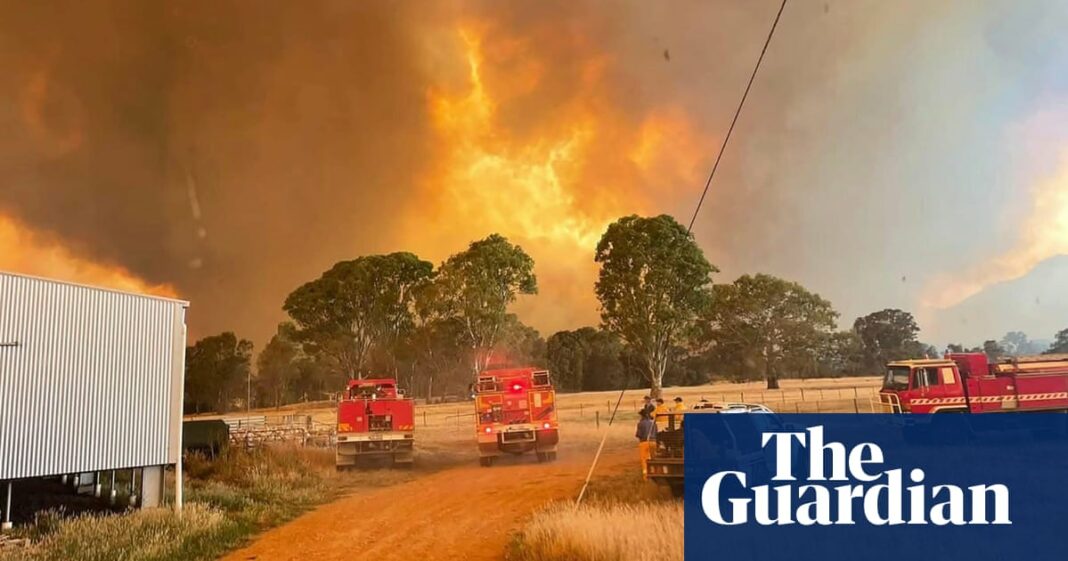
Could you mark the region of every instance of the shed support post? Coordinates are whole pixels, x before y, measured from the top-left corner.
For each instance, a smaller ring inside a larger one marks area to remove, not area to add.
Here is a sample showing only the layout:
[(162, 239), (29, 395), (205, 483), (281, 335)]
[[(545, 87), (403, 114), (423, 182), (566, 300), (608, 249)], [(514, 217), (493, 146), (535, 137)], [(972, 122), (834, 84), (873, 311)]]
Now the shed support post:
[(11, 516), (11, 507), (13, 487), (13, 482), (9, 480), (6, 484), (6, 491), (3, 515), (3, 521), (0, 525), (0, 531), (6, 531), (12, 529)]
[(101, 472), (97, 471), (98, 472), (93, 472), (93, 496), (96, 498), (100, 498), (102, 494)]
[(163, 485), (164, 481), (163, 470), (163, 466), (149, 466), (141, 469), (142, 473), (141, 484), (141, 503), (143, 508), (156, 508), (161, 506), (163, 502)]
[(182, 459), (180, 456), (175, 465), (175, 496), (174, 509), (180, 516), (183, 506), (183, 472)]
[(110, 479), (109, 496), (109, 500), (110, 504), (115, 505), (117, 497), (116, 484), (116, 471), (111, 469)]
[(128, 496), (128, 502), (129, 506), (136, 506), (138, 503), (137, 475), (138, 471), (137, 469), (131, 469)]

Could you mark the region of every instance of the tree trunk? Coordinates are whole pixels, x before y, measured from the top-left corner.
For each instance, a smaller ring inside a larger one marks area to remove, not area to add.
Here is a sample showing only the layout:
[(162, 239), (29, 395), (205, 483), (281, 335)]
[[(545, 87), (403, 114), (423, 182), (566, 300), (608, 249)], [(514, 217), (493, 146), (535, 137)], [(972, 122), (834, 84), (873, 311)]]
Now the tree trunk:
[(774, 371), (769, 360), (766, 364), (766, 369), (765, 376), (767, 384), (767, 389), (771, 390), (775, 390), (779, 389), (779, 382), (777, 374)]
[(661, 379), (654, 375), (651, 381), (650, 394), (654, 400), (662, 396), (662, 379)]
[(662, 396), (662, 388), (664, 371), (667, 368), (659, 368), (651, 365), (649, 369), (650, 393), (654, 400)]

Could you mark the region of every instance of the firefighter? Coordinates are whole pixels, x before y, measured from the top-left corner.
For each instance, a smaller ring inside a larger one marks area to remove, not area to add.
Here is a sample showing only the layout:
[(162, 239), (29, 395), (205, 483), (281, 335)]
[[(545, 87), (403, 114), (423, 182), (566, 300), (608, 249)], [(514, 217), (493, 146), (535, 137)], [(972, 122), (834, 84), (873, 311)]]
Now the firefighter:
[(682, 428), (683, 418), (683, 414), (686, 410), (682, 397), (678, 396), (674, 398), (674, 405), (671, 409), (673, 415), (670, 416), (670, 421), (668, 424), (668, 430), (679, 430)]
[(657, 428), (649, 413), (644, 408), (640, 414), (640, 418), (637, 425), (636, 436), (639, 442), (638, 447), (643, 479), (647, 479), (648, 473), (648, 468), (647, 461), (651, 457), (652, 451), (656, 445)]
[(666, 430), (668, 421), (667, 413), (670, 411), (662, 398), (656, 398), (656, 405), (653, 413), (656, 424), (659, 431)]

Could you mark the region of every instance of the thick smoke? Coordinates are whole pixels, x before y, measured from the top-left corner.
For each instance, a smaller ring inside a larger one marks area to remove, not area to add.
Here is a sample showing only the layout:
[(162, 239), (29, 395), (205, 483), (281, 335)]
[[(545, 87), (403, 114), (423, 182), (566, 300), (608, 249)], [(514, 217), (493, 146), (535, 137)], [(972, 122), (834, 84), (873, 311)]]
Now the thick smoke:
[[(607, 222), (623, 214), (669, 212), (686, 221), (779, 2), (761, 2), (505, 3), (296, 2), (292, 3), (195, 2), (11, 3), (0, 9), (0, 127), (0, 212), (81, 258), (126, 269), (153, 285), (167, 283), (192, 302), (191, 321), (196, 336), (230, 328), (262, 342), (272, 332), (286, 293), (340, 259), (403, 248), (437, 261), (496, 230), (525, 246), (537, 259), (543, 294), (520, 303), (523, 317), (545, 331), (596, 322), (591, 245)], [(741, 272), (765, 271), (799, 280), (836, 302), (846, 319), (889, 305), (916, 310), (932, 284), (1012, 246), (1020, 228), (1009, 219), (1031, 208), (1032, 162), (1008, 161), (1007, 130), (1061, 99), (1066, 52), (1064, 7), (991, 3), (791, 2), (694, 231), (726, 282)], [(968, 339), (1001, 328), (993, 318), (962, 333), (949, 328), (927, 336)]]

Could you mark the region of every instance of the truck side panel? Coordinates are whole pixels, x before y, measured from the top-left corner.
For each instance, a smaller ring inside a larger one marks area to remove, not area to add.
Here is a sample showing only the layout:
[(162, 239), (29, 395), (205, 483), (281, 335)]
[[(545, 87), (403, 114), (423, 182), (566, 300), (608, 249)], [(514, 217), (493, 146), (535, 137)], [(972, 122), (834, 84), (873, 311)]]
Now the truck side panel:
[(1060, 407), (1068, 407), (1068, 375), (1034, 375), (1023, 374), (1012, 377), (1019, 397), (1019, 409), (1046, 409)]

